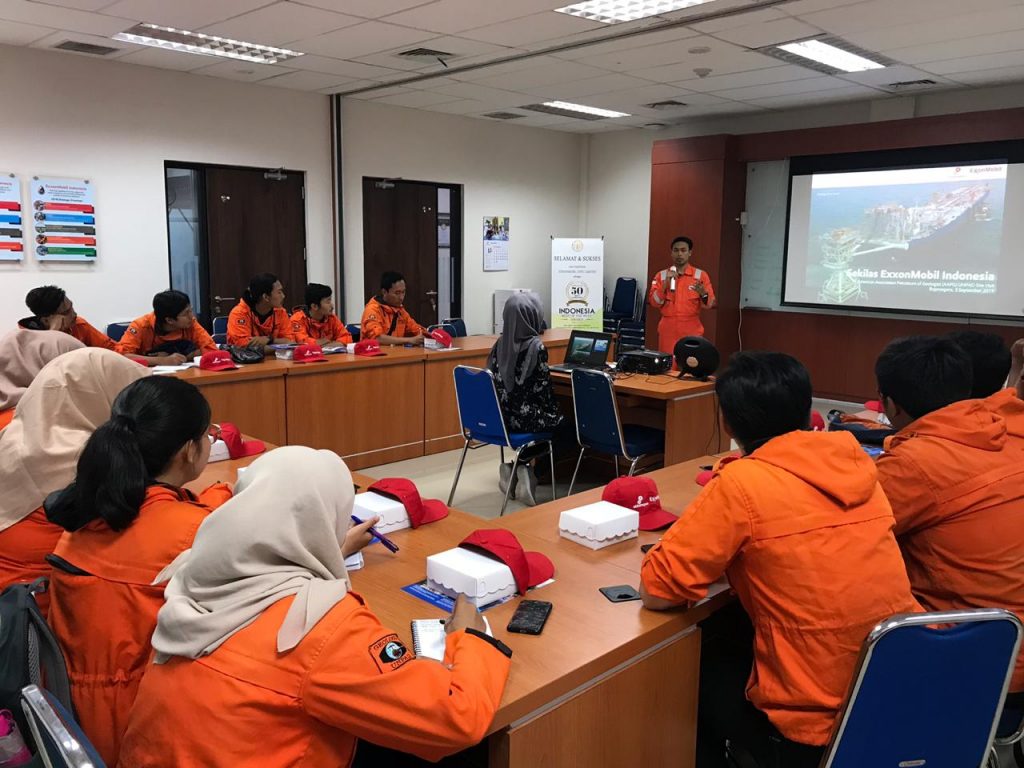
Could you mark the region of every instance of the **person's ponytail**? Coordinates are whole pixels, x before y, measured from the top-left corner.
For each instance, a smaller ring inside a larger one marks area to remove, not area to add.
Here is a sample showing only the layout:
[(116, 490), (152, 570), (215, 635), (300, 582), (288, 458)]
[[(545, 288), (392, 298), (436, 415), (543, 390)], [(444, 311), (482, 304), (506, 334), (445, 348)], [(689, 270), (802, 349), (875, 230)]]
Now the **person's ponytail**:
[(248, 288), (243, 291), (243, 299), (252, 309), (258, 304), (262, 296), (271, 294), (274, 290), (274, 286), (278, 281), (277, 276), (271, 273), (260, 273), (251, 278)]

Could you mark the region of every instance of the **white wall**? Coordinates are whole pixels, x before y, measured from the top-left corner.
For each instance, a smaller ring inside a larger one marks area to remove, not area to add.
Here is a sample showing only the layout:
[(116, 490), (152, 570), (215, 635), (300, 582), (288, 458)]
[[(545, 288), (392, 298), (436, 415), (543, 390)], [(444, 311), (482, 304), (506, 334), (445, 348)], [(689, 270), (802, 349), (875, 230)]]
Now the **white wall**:
[[(346, 98), (343, 103), (343, 177), (346, 316), (355, 320), (365, 302), (363, 278), (362, 177), (401, 177), (411, 180), (464, 184), (463, 283), (463, 314), (471, 333), (489, 333), (492, 325), (492, 296), (495, 289), (514, 287), (535, 288), (541, 295), (547, 308), (550, 297), (550, 236), (572, 236), (580, 233), (581, 136), (405, 108)], [(483, 272), (481, 219), (497, 215), (510, 217), (510, 270), (506, 272)]]
[(164, 184), (164, 160), (304, 170), (307, 174), (307, 242), (309, 279), (330, 284), (334, 282), (329, 107), (326, 96), (99, 60), (69, 54), (0, 46), (0, 100), (5, 106), (0, 123), (0, 171), (18, 173), (24, 182), (36, 174), (88, 178), (96, 185), (98, 259), (94, 265), (39, 263), (29, 254), (21, 265), (0, 262), (0, 330), (28, 314), (22, 299), (30, 288), (48, 282), (66, 288), (80, 313), (102, 330), (107, 322), (133, 318), (150, 310), (152, 294), (169, 287), (167, 229)]

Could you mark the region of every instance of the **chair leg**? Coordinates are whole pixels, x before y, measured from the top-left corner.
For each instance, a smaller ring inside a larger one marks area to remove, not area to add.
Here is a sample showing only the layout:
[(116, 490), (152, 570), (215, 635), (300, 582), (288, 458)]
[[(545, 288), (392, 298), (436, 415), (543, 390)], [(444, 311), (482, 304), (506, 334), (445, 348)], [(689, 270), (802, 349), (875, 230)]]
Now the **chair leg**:
[(574, 486), (581, 464), (584, 455), (585, 449), (581, 447), (576, 466), (572, 476), (567, 495), (571, 496), (573, 492)]
[(555, 462), (554, 457), (553, 442), (549, 440), (549, 455), (551, 470), (551, 478), (552, 500), (557, 499), (555, 472)]
[(628, 474), (629, 477), (633, 477), (637, 464), (642, 457), (643, 456), (638, 456), (632, 460)]
[(448, 499), (447, 504), (450, 508), (452, 504), (457, 485), (469, 447), (469, 440), (466, 440), (451, 490)]
[(504, 456), (504, 446), (499, 446), (501, 463), (503, 464), (505, 463)]
[(516, 451), (513, 463), (511, 474), (510, 481), (506, 490), (504, 500), (499, 514), (499, 518), (503, 516), (506, 509), (513, 485), (515, 481), (517, 468), (519, 463), (521, 449)]
[(617, 479), (620, 475), (618, 456), (617, 453), (614, 457), (615, 469), (616, 477)]

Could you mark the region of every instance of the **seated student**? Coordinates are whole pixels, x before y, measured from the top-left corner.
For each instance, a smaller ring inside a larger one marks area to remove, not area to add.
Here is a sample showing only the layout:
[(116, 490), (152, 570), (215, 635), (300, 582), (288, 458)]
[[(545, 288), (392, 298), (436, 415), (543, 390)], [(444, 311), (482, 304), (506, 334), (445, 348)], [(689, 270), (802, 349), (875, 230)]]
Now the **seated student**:
[(47, 520), (42, 505), (48, 494), (67, 486), (73, 479), (78, 456), (92, 432), (109, 418), (111, 405), (118, 393), (130, 383), (147, 375), (146, 369), (112, 351), (92, 347), (68, 352), (54, 359), (40, 371), (21, 399), (12, 423), (0, 432), (0, 537), (0, 590), (13, 583), (28, 582), (50, 574), (50, 567), (45, 559), (53, 550), (64, 530)]
[(0, 338), (0, 430), (8, 425), (14, 417), (16, 406), (31, 383), (46, 364), (63, 353), (85, 347), (82, 343), (68, 334), (56, 331), (33, 331), (21, 328), (17, 328)]
[(392, 271), (388, 271), (382, 274), (380, 295), (370, 299), (365, 308), (361, 320), (360, 339), (365, 340), (375, 339), (381, 344), (403, 345), (408, 344), (422, 346), (426, 329), (415, 321), (403, 306), (406, 293), (406, 283), (402, 274)]
[(1016, 341), (1013, 353), (999, 335), (974, 331), (957, 331), (946, 336), (966, 352), (972, 362), (972, 380), (971, 397), (985, 400), (986, 406), (1004, 418), (1007, 423), (1008, 436), (1018, 448), (1024, 449), (1024, 402), (1018, 394), (1017, 387), (1020, 376), (1020, 368), (1014, 371), (1017, 356), (1024, 356), (1024, 340)]
[(29, 291), (24, 301), (33, 315), (19, 321), (19, 326), (31, 330), (49, 330), (62, 331), (69, 334), (87, 346), (115, 350), (115, 342), (106, 335), (95, 328), (76, 313), (70, 300), (63, 289), (53, 285), (37, 287)]
[(863, 640), (879, 621), (899, 613), (918, 611), (893, 532), (894, 515), (879, 485), (873, 463), (848, 432), (809, 432), (812, 388), (807, 371), (798, 360), (780, 353), (744, 352), (735, 354), (715, 384), (725, 426), (745, 456), (722, 467), (642, 562), (641, 587), (645, 607), (656, 610), (688, 605), (705, 597), (709, 586), (725, 574), (753, 624), (753, 638), (729, 651), (726, 643), (705, 643), (702, 659), (698, 730), (698, 766), (725, 766), (726, 739), (733, 754), (751, 755), (759, 766), (817, 767), (850, 683)]
[(271, 343), (278, 344), (293, 343), (295, 340), (291, 330), (291, 325), (287, 312), (283, 307), (285, 296), (282, 285), (276, 276), (270, 273), (261, 273), (252, 278), (239, 303), (230, 311), (228, 319), (227, 340), (230, 345), (248, 347), (261, 350)]
[[(503, 331), (489, 353), (487, 366), (494, 375), (495, 384), (507, 429), (511, 432), (553, 432), (561, 423), (563, 418), (551, 384), (547, 350), (541, 340), (542, 310), (535, 296), (524, 293), (513, 293), (503, 307)], [(514, 482), (514, 492), (522, 492), (527, 505), (533, 506), (536, 502), (535, 494), (537, 479), (531, 463), (522, 463), (517, 469), (516, 478), (511, 477), (512, 463), (502, 463), (499, 469), (499, 488), (504, 493), (509, 482)], [(530, 462), (526, 448), (520, 458)]]
[(385, 628), (353, 588), (343, 560), (370, 542), (367, 529), (378, 517), (350, 529), (354, 495), (351, 475), (343, 461), (330, 451), (288, 445), (261, 456), (239, 477), (233, 497), (203, 522), (190, 551), (178, 558), (160, 578), (170, 578), (152, 642), (157, 657), (145, 672), (122, 744), (120, 763), (124, 768), (235, 768), (271, 766), (350, 766), (359, 738), (433, 760), (482, 740), (498, 707), (510, 667), (511, 650), (485, 634), (480, 613), (461, 599), (449, 623), (445, 663), (415, 658), (392, 630)]
[(1011, 348), (1012, 365), (1008, 375), (1006, 385), (1008, 388), (1015, 389), (1019, 398), (1024, 399), (1024, 337), (1015, 341)]
[(164, 597), (164, 586), (152, 584), (157, 575), (191, 544), (196, 532), (208, 513), (231, 497), (230, 487), (218, 482), (197, 497), (182, 487), (198, 477), (206, 465), (210, 451), (210, 407), (198, 388), (182, 380), (162, 377), (148, 377), (130, 384), (114, 399), (110, 420), (93, 432), (78, 461), (75, 482), (48, 497), (44, 505), (48, 519), (68, 531), (53, 550), (57, 562), (51, 577), (49, 622), (65, 653), (72, 690), (72, 699), (82, 727), (108, 766), (117, 765), (119, 746), (139, 684), (151, 656), (150, 641)]
[[(971, 399), (973, 374), (970, 356), (948, 339), (918, 336), (893, 340), (877, 359), (875, 368), (882, 404), (897, 433), (887, 439), (884, 453), (877, 462), (879, 478), (896, 515), (896, 532), (915, 596), (928, 611), (990, 607), (1003, 607), (1024, 618), (1024, 483), (1024, 466), (1019, 447), (1008, 435), (1006, 419), (985, 400)], [(1019, 659), (1009, 690), (1024, 705), (1024, 654)]]
[(217, 349), (215, 342), (195, 318), (188, 295), (175, 289), (156, 293), (153, 298), (153, 312), (133, 320), (115, 349), (122, 354), (137, 356), (148, 365), (179, 365), (204, 352)]
[(302, 344), (317, 344), (321, 346), (352, 343), (352, 336), (334, 313), (331, 287), (321, 284), (311, 283), (306, 286), (305, 297), (306, 308), (297, 310), (291, 317), (291, 329), (296, 341)]

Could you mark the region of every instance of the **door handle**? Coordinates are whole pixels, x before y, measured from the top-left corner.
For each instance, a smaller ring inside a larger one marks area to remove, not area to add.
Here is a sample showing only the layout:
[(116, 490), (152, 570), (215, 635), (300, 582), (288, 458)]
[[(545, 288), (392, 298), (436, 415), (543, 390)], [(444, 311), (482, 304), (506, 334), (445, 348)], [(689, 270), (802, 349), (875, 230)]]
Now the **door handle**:
[(215, 302), (230, 301), (234, 301), (237, 299), (234, 297), (222, 297), (218, 295), (213, 297)]
[(439, 292), (435, 291), (428, 291), (424, 293), (426, 294), (424, 295), (431, 296), (437, 296)]

